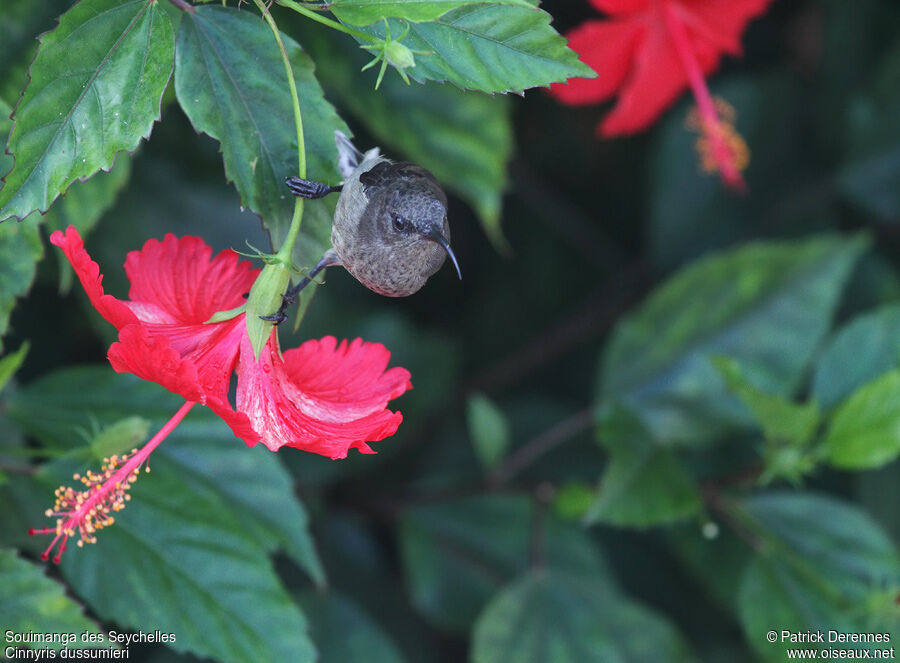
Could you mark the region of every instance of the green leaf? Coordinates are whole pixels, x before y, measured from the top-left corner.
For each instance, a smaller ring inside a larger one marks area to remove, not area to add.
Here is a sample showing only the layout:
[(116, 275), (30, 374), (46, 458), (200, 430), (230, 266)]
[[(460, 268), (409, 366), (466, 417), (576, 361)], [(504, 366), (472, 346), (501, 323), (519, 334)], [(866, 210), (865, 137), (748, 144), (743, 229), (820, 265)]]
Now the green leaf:
[(369, 57), (347, 40), (333, 38), (315, 29), (303, 32), (303, 42), (315, 58), (322, 79), (340, 101), (385, 147), (397, 150), (408, 159), (429, 169), (444, 186), (456, 193), (474, 208), (490, 238), (497, 245), (503, 245), (500, 223), (501, 200), (506, 184), (506, 167), (512, 151), (511, 105), (506, 97), (466, 93), (452, 86), (429, 83), (424, 86), (404, 84), (398, 76), (387, 76), (378, 91), (359, 77), (359, 70)]
[(161, 98), (173, 69), (174, 39), (169, 19), (154, 0), (82, 0), (60, 18), (59, 27), (43, 36), (36, 58), (29, 70), (30, 81), (16, 110), (15, 122), (7, 148), (15, 156), (15, 167), (4, 177), (5, 185), (0, 191), (0, 220), (13, 216), (22, 219), (34, 210), (46, 211), (58, 195), (77, 179), (83, 179), (112, 166), (117, 151), (133, 151), (150, 132), (153, 122), (159, 117)]
[[(749, 642), (765, 660), (784, 661), (787, 644), (780, 641), (782, 629), (797, 632), (835, 630), (845, 632), (893, 633), (893, 640), (900, 635), (900, 607), (895, 603), (900, 587), (900, 555), (888, 538), (867, 516), (848, 505), (832, 498), (808, 494), (769, 493), (747, 499), (743, 505), (760, 532), (759, 551), (746, 570), (739, 589), (740, 618)], [(766, 632), (775, 629), (779, 639), (774, 645), (766, 640)], [(868, 645), (854, 644), (854, 648), (864, 648)]]
[(835, 412), (824, 440), (824, 446), (829, 462), (834, 466), (846, 469), (867, 469), (882, 466), (893, 460), (900, 452), (900, 371), (893, 370), (872, 381), (855, 392), (841, 404)]
[(476, 624), (473, 636), (471, 659), (473, 663), (590, 663), (656, 661), (693, 661), (682, 638), (673, 625), (652, 611), (630, 600), (591, 578), (573, 578), (559, 573), (538, 571), (530, 574), (503, 590), (487, 607)]
[(510, 432), (509, 425), (502, 411), (489, 399), (481, 393), (474, 393), (470, 397), (467, 404), (467, 420), (469, 432), (476, 455), (484, 467), (489, 469), (495, 466), (504, 456), (509, 446), (510, 440)]
[(300, 602), (310, 623), (310, 634), (318, 650), (318, 663), (401, 663), (405, 660), (396, 646), (372, 618), (351, 600), (339, 593), (332, 591), (326, 593), (305, 592), (300, 597)]
[(713, 362), (732, 392), (736, 394), (752, 413), (761, 426), (766, 439), (788, 442), (800, 447), (809, 442), (815, 432), (820, 420), (818, 406), (815, 400), (805, 404), (797, 404), (782, 396), (767, 393), (750, 384), (744, 375), (739, 364), (733, 360), (723, 357), (715, 357)]
[(833, 407), (861, 386), (898, 365), (900, 361), (900, 305), (889, 305), (856, 317), (838, 330), (833, 336), (817, 361), (815, 373), (812, 382), (812, 395), (826, 408)]
[[(532, 545), (532, 504), (525, 498), (509, 496), (488, 496), (415, 507), (404, 514), (400, 527), (400, 544), (413, 605), (428, 618), (445, 629), (462, 632), (468, 629), (492, 594), (526, 570)], [(580, 530), (552, 519), (547, 522), (546, 541), (546, 561), (548, 568), (600, 578), (610, 577), (598, 552)]]
[[(62, 634), (60, 642), (25, 642), (23, 646), (61, 650), (68, 645), (70, 649), (87, 648), (93, 646), (79, 639), (82, 633), (99, 634), (96, 625), (84, 617), (81, 606), (67, 596), (64, 586), (46, 576), (44, 566), (39, 566), (20, 558), (12, 550), (0, 549), (0, 621), (3, 625), (5, 648), (10, 642), (6, 634), (10, 632), (25, 636), (33, 632), (45, 634)], [(72, 634), (77, 640), (71, 640), (68, 634)]]
[(43, 248), (37, 223), (31, 221), (23, 223), (15, 223), (9, 222), (0, 224), (0, 338), (4, 335), (8, 329), (9, 319), (17, 298), (24, 296), (29, 291), (35, 276), (37, 263), (43, 256)]
[[(152, 456), (151, 465), (156, 470), (157, 459), (165, 458), (184, 485), (212, 494), (240, 524), (240, 530), (253, 538), (258, 546), (270, 552), (282, 548), (319, 583), (324, 582), (324, 575), (308, 530), (308, 519), (301, 503), (296, 499), (289, 476), (275, 455), (247, 449), (210, 410), (197, 406)], [(99, 367), (62, 370), (36, 381), (12, 395), (8, 405), (9, 413), (23, 428), (49, 446), (70, 448), (80, 439), (72, 432), (78, 429), (89, 430), (98, 425), (109, 425), (128, 417), (139, 416), (151, 421), (155, 431), (168, 419), (180, 405), (179, 399), (156, 386), (129, 375), (118, 375)]]
[(604, 352), (601, 376), (601, 395), (605, 400), (622, 402), (634, 411), (659, 441), (702, 444), (737, 426), (748, 425), (746, 413), (726, 392), (724, 383), (709, 359), (715, 355), (728, 355), (741, 363), (753, 384), (769, 393), (787, 395), (796, 388), (817, 346), (828, 328), (841, 291), (855, 262), (868, 244), (863, 237), (848, 238), (825, 236), (802, 241), (753, 243), (733, 251), (712, 255), (684, 268), (658, 287), (638, 309), (618, 324)]
[(690, 474), (670, 450), (655, 444), (645, 428), (632, 415), (620, 410), (611, 414), (600, 430), (601, 439), (611, 455), (610, 463), (601, 479), (597, 496), (585, 515), (585, 522), (592, 523), (603, 522), (619, 526), (644, 527), (672, 522), (697, 513), (701, 506), (699, 490)]
[[(84, 182), (75, 182), (62, 198), (47, 212), (42, 221), (49, 231), (64, 230), (70, 225), (75, 226), (84, 240), (105, 213), (112, 207), (120, 192), (128, 182), (131, 172), (131, 160), (127, 154), (120, 154), (109, 172), (100, 172)], [(60, 266), (60, 290), (63, 294), (71, 288), (74, 272), (62, 252), (55, 252)]]
[[(284, 237), (293, 214), (294, 200), (284, 183), (285, 177), (297, 174), (297, 140), (287, 79), (279, 52), (269, 27), (254, 13), (221, 6), (201, 6), (183, 18), (179, 32), (176, 59), (175, 88), (178, 100), (197, 131), (206, 133), (220, 142), (227, 178), (235, 183), (243, 205), (260, 215), (276, 247)], [(282, 35), (295, 77), (303, 120), (308, 174), (318, 180), (335, 183), (339, 181), (334, 131), (340, 130), (349, 135), (349, 130), (325, 98), (315, 76), (313, 62), (294, 40)], [(301, 262), (301, 266), (315, 264), (329, 245), (318, 242), (314, 251)], [(321, 201), (308, 201), (305, 208), (310, 214), (324, 217), (327, 213), (311, 210), (324, 205)]]
[[(404, 71), (420, 83), (426, 80), (449, 81), (461, 88), (490, 92), (521, 92), (528, 88), (544, 86), (573, 77), (595, 77), (595, 72), (578, 60), (578, 55), (567, 46), (567, 41), (550, 26), (551, 15), (535, 7), (511, 6), (479, 3), (457, 8), (430, 22), (411, 24), (409, 33), (402, 43), (410, 49), (429, 53), (415, 56), (415, 66)], [(381, 22), (363, 30), (381, 39), (385, 38), (385, 26)], [(401, 35), (404, 30), (402, 21), (390, 19), (391, 36)]]
[(20, 346), (16, 352), (8, 354), (0, 358), (0, 392), (9, 380), (21, 366), (27, 356), (30, 345), (26, 340)]
[(535, 3), (531, 0), (333, 0), (327, 4), (328, 9), (344, 23), (361, 26), (372, 24), (384, 18), (399, 18), (414, 22), (431, 21), (439, 18), (451, 10), (465, 5), (478, 4), (516, 5), (523, 7), (533, 7)]
[(114, 454), (127, 454), (131, 449), (138, 448), (149, 439), (151, 421), (138, 417), (129, 417), (124, 419), (117, 421), (100, 431), (91, 441), (89, 449), (95, 460), (102, 460)]

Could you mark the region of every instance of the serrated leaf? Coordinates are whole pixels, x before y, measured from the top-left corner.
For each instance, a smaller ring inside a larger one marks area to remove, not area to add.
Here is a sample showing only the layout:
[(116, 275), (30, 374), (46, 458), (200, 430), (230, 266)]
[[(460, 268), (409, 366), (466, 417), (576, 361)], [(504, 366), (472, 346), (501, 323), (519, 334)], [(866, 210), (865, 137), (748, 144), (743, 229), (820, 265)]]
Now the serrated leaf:
[(900, 452), (900, 371), (895, 370), (884, 374), (856, 391), (841, 404), (835, 412), (824, 440), (824, 448), (830, 464), (845, 469), (868, 469), (882, 466), (893, 460)]
[(856, 317), (848, 322), (835, 333), (816, 362), (816, 368), (812, 383), (812, 395), (826, 408), (832, 408), (858, 388), (900, 364), (900, 305), (889, 305)]
[[(321, 585), (324, 575), (310, 536), (306, 512), (294, 494), (290, 478), (275, 454), (261, 454), (249, 449), (231, 434), (221, 421), (207, 409), (197, 406), (162, 446), (152, 455), (151, 466), (163, 457), (184, 484), (213, 493), (240, 524), (240, 530), (251, 536), (265, 552), (282, 548)], [(154, 385), (128, 375), (119, 375), (98, 367), (63, 370), (36, 381), (15, 393), (8, 403), (10, 416), (32, 435), (51, 447), (72, 448), (81, 440), (73, 431), (112, 424), (127, 417), (138, 416), (151, 421), (156, 431), (180, 406), (179, 399)]]
[(13, 216), (23, 218), (35, 210), (46, 211), (54, 200), (74, 182), (111, 167), (117, 151), (133, 151), (150, 132), (153, 122), (159, 117), (161, 98), (173, 69), (174, 39), (169, 19), (154, 0), (83, 0), (61, 17), (58, 28), (43, 36), (36, 58), (29, 70), (30, 81), (15, 112), (15, 122), (7, 147), (16, 159), (12, 170), (4, 177), (5, 185), (0, 191), (0, 220)]
[[(495, 244), (504, 244), (500, 228), (501, 199), (507, 182), (506, 169), (512, 150), (511, 104), (505, 97), (466, 93), (452, 86), (429, 83), (424, 86), (404, 84), (398, 76), (386, 76), (378, 91), (359, 77), (359, 70), (369, 57), (345, 39), (331, 39), (320, 31), (308, 30), (303, 33), (303, 43), (311, 51), (328, 89), (336, 94), (342, 103), (378, 140), (390, 155), (390, 149), (398, 150), (404, 157), (429, 169), (443, 186), (455, 192), (475, 209), (486, 232)], [(454, 213), (451, 209), (451, 232)]]
[(361, 26), (369, 25), (384, 18), (400, 18), (415, 22), (430, 21), (437, 19), (451, 10), (465, 5), (484, 4), (515, 5), (525, 7), (534, 7), (534, 0), (331, 0), (328, 4), (328, 9), (344, 23)]
[(0, 224), (0, 337), (6, 334), (10, 315), (15, 305), (16, 299), (21, 297), (29, 291), (35, 276), (37, 263), (43, 256), (43, 248), (37, 223), (29, 221), (21, 224), (10, 222)]
[[(833, 629), (844, 633), (863, 632), (900, 634), (900, 607), (895, 603), (900, 587), (900, 555), (889, 539), (865, 514), (835, 499), (811, 494), (769, 493), (746, 499), (744, 507), (760, 529), (761, 548), (746, 570), (739, 589), (740, 618), (749, 643), (765, 660), (784, 661), (786, 647), (797, 646), (780, 641), (781, 631), (801, 632)], [(773, 644), (766, 640), (766, 633), (774, 629), (780, 640)], [(880, 645), (853, 644), (856, 649)]]
[[(25, 642), (24, 646), (60, 650), (68, 646), (74, 650), (93, 646), (79, 639), (70, 640), (68, 634), (74, 634), (77, 639), (82, 633), (99, 634), (97, 626), (85, 617), (81, 606), (67, 596), (63, 585), (47, 577), (43, 565), (37, 565), (20, 558), (12, 550), (0, 549), (0, 618), (5, 634), (11, 632), (22, 636), (35, 632), (43, 634), (62, 634), (58, 642)], [(12, 641), (4, 637), (5, 646)]]
[(692, 477), (670, 450), (654, 443), (647, 431), (630, 413), (619, 410), (610, 415), (601, 428), (600, 436), (604, 447), (610, 451), (611, 457), (607, 468), (600, 480), (596, 498), (584, 517), (587, 523), (603, 522), (619, 526), (644, 527), (676, 521), (698, 512), (701, 506), (700, 493)]
[(13, 353), (10, 353), (0, 358), (0, 392), (9, 380), (18, 370), (24, 361), (29, 351), (29, 343), (25, 341), (20, 346), (18, 350)]
[(297, 660), (311, 663), (316, 658), (301, 611), (294, 605), (275, 573), (265, 549), (230, 511), (230, 503), (202, 485), (193, 485), (168, 458), (156, 452), (151, 459), (152, 475), (144, 476), (133, 486), (128, 508), (117, 515), (115, 525), (102, 532), (97, 544), (67, 551), (60, 566), (75, 592), (102, 618), (136, 630), (172, 632), (178, 636), (174, 643), (167, 643), (172, 649), (228, 662)]
[[(294, 209), (294, 200), (284, 183), (285, 177), (298, 174), (297, 143), (287, 79), (279, 52), (269, 27), (252, 12), (217, 6), (202, 6), (184, 17), (179, 32), (176, 59), (175, 89), (179, 103), (198, 132), (206, 133), (220, 142), (227, 178), (234, 182), (244, 206), (259, 214), (277, 248), (286, 233)], [(282, 35), (293, 70), (303, 119), (308, 175), (320, 181), (339, 182), (334, 131), (340, 130), (349, 135), (349, 130), (326, 101), (315, 77), (313, 62), (294, 40)], [(303, 259), (299, 266), (314, 265), (329, 244), (318, 244), (314, 254)], [(307, 211), (318, 206), (311, 201), (306, 204)]]
[(671, 623), (648, 609), (588, 577), (573, 578), (559, 573), (538, 571), (529, 574), (497, 595), (480, 616), (474, 630), (471, 659), (473, 663), (588, 663), (656, 661), (693, 661), (682, 637)]
[[(525, 498), (509, 496), (489, 496), (416, 507), (405, 513), (398, 531), (412, 604), (430, 620), (447, 629), (458, 631), (467, 630), (491, 595), (527, 569), (531, 547), (533, 505)], [(551, 519), (546, 532), (546, 563), (548, 568), (594, 577), (612, 582), (599, 553), (581, 531), (571, 524), (563, 524)]]
[(387, 634), (378, 626), (377, 622), (352, 601), (338, 592), (331, 591), (327, 593), (304, 592), (300, 597), (300, 602), (310, 623), (310, 634), (318, 650), (319, 657), (316, 663), (403, 663), (405, 659)]
[[(404, 71), (420, 83), (426, 80), (449, 81), (461, 88), (493, 93), (521, 92), (528, 88), (544, 86), (573, 77), (594, 77), (596, 73), (578, 60), (578, 55), (567, 46), (567, 41), (550, 26), (551, 15), (535, 7), (507, 6), (480, 3), (457, 8), (430, 22), (411, 24), (409, 33), (401, 42), (410, 49), (427, 53), (415, 55), (415, 66)], [(402, 21), (390, 19), (391, 36), (401, 35), (404, 30)], [(385, 37), (384, 23), (363, 29), (381, 39)]]
[(769, 393), (786, 395), (796, 388), (816, 348), (828, 328), (841, 291), (866, 243), (863, 237), (849, 238), (825, 236), (802, 241), (753, 243), (735, 250), (712, 255), (684, 268), (658, 287), (635, 311), (618, 324), (604, 352), (599, 390), (605, 400), (623, 403), (636, 413), (658, 441), (703, 444), (732, 429), (748, 426), (748, 418), (735, 399), (726, 393), (725, 386), (709, 357), (723, 354), (739, 361), (754, 384)]
[(818, 406), (815, 401), (804, 404), (795, 403), (780, 395), (766, 393), (753, 385), (746, 379), (739, 364), (733, 360), (723, 357), (715, 357), (713, 362), (722, 375), (731, 391), (736, 394), (752, 413), (761, 426), (766, 439), (785, 442), (798, 446), (802, 446), (809, 442), (815, 432), (820, 420)]
[(509, 446), (510, 440), (510, 432), (509, 425), (503, 413), (492, 401), (482, 394), (476, 393), (469, 397), (466, 412), (469, 432), (476, 455), (484, 467), (489, 469), (493, 467), (501, 460)]

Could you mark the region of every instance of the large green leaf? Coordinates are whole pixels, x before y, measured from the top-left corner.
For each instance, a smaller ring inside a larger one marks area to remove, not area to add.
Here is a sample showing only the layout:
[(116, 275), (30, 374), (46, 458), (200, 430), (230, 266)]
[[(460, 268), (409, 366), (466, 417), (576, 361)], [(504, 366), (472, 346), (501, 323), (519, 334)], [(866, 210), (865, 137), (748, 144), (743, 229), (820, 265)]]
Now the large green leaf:
[(117, 151), (134, 151), (142, 138), (148, 137), (153, 123), (159, 117), (161, 98), (173, 69), (174, 37), (168, 16), (159, 9), (157, 0), (83, 0), (61, 17), (59, 27), (43, 36), (37, 56), (29, 71), (30, 81), (15, 113), (15, 122), (7, 148), (16, 157), (13, 169), (4, 177), (5, 185), (0, 191), (0, 220), (13, 216), (23, 218), (34, 210), (46, 211), (58, 195), (77, 179), (83, 179), (112, 166)]
[(318, 663), (403, 663), (404, 658), (395, 645), (372, 618), (353, 602), (341, 594), (332, 591), (327, 593), (306, 592), (300, 596), (300, 602), (310, 623), (310, 633), (319, 653)]
[[(593, 77), (596, 73), (578, 60), (578, 55), (567, 46), (567, 41), (550, 26), (551, 15), (535, 7), (497, 5), (492, 3), (478, 3), (457, 8), (430, 22), (411, 24), (409, 33), (402, 43), (412, 50), (427, 53), (415, 56), (415, 66), (405, 70), (409, 76), (421, 82), (425, 80), (449, 81), (461, 88), (480, 90), (484, 92), (521, 92), (529, 88), (547, 85), (574, 77)], [(391, 36), (401, 35), (404, 30), (402, 21), (390, 19)], [(364, 29), (380, 38), (385, 37), (385, 25), (381, 23)]]
[[(748, 566), (741, 583), (739, 597), (741, 620), (749, 642), (766, 660), (784, 661), (787, 644), (781, 641), (781, 630), (797, 632), (834, 630), (847, 633), (889, 633), (895, 640), (900, 634), (900, 606), (895, 602), (900, 588), (900, 554), (884, 533), (865, 515), (849, 505), (830, 498), (811, 494), (771, 493), (749, 498), (744, 504), (745, 514), (750, 516), (759, 541), (756, 556)], [(776, 630), (777, 640), (774, 644), (766, 640), (766, 633)], [(853, 644), (854, 648), (880, 647), (876, 645)]]
[(585, 520), (590, 523), (602, 522), (620, 526), (646, 527), (682, 519), (698, 512), (701, 506), (700, 493), (692, 477), (671, 450), (656, 444), (638, 420), (621, 410), (610, 415), (601, 428), (601, 441), (611, 454), (609, 465), (600, 480), (597, 496), (585, 515)]
[[(235, 183), (243, 205), (259, 214), (277, 247), (287, 231), (295, 202), (284, 183), (285, 177), (297, 174), (297, 142), (287, 78), (279, 52), (269, 27), (254, 13), (221, 6), (202, 6), (184, 17), (179, 31), (176, 61), (175, 87), (178, 100), (197, 131), (206, 133), (220, 142), (227, 177)], [(294, 40), (282, 35), (293, 70), (302, 113), (308, 175), (320, 181), (339, 182), (334, 131), (338, 129), (349, 135), (349, 130), (326, 100), (315, 77), (313, 62)], [(318, 242), (301, 264), (315, 264), (329, 245)], [(306, 205), (311, 215), (330, 216), (321, 210), (322, 202), (311, 201)]]
[[(276, 536), (287, 539), (297, 517), (303, 530), (304, 514), (288, 490), (277, 490), (288, 483), (273, 456), (262, 454), (252, 472), (232, 453), (256, 454), (234, 438), (223, 424), (197, 408), (151, 457), (152, 474), (143, 476), (132, 489), (128, 509), (117, 515), (115, 525), (101, 532), (97, 545), (69, 549), (62, 558), (62, 569), (74, 589), (100, 617), (134, 629), (176, 633), (173, 648), (224, 661), (266, 660), (314, 661), (314, 651), (306, 633), (305, 619), (279, 582), (267, 553), (276, 546)], [(33, 416), (28, 412), (29, 398), (52, 392), (61, 398), (66, 390), (92, 391), (96, 401), (92, 408), (57, 408), (52, 426), (33, 433), (44, 438), (48, 430), (73, 433), (93, 421), (102, 423), (120, 415), (122, 402), (133, 403), (128, 412), (140, 412), (156, 424), (177, 408), (179, 399), (130, 376), (113, 374), (106, 369), (71, 369), (41, 380), (26, 389), (24, 398), (13, 405), (14, 415), (26, 429)], [(63, 469), (72, 470), (65, 456), (42, 470), (49, 501), (52, 481), (64, 480)]]
[(767, 392), (786, 395), (795, 389), (816, 348), (828, 328), (841, 291), (854, 264), (866, 246), (863, 237), (847, 238), (825, 236), (803, 241), (757, 243), (702, 259), (677, 273), (656, 289), (636, 311), (619, 323), (605, 349), (600, 383), (603, 400), (621, 401), (632, 409), (659, 440), (696, 444), (705, 442), (736, 426), (747, 424), (747, 414), (727, 392), (709, 357), (724, 354), (739, 361), (746, 369), (748, 381)]
[(835, 466), (850, 469), (867, 469), (881, 466), (893, 460), (900, 452), (900, 371), (893, 370), (872, 381), (855, 392), (837, 408), (824, 440), (825, 448), (830, 463)]
[(587, 663), (663, 661), (693, 661), (682, 638), (672, 624), (650, 610), (622, 596), (608, 586), (589, 578), (577, 578), (551, 571), (535, 571), (508, 587), (495, 597), (480, 616), (474, 630), (471, 657), (472, 663)]
[(368, 25), (384, 18), (400, 18), (415, 22), (435, 20), (451, 10), (465, 5), (482, 4), (516, 5), (526, 7), (534, 7), (534, 0), (331, 0), (326, 7), (343, 22), (355, 25)]
[[(240, 525), (240, 529), (266, 551), (282, 548), (320, 583), (325, 579), (309, 534), (305, 511), (294, 495), (290, 478), (275, 455), (261, 452), (261, 448), (249, 449), (232, 435), (220, 420), (207, 409), (197, 406), (178, 427), (169, 440), (154, 453), (152, 465), (164, 457), (183, 486), (182, 492), (211, 493)], [(15, 393), (9, 403), (10, 415), (30, 433), (52, 447), (70, 448), (82, 440), (73, 432), (111, 424), (136, 415), (146, 418), (158, 429), (179, 407), (179, 399), (153, 384), (143, 382), (129, 375), (117, 375), (105, 368), (77, 368), (54, 373)]]
[[(45, 634), (62, 634), (58, 642), (37, 642), (26, 640), (21, 646), (59, 650), (64, 648), (79, 649), (95, 646), (80, 639), (81, 634), (99, 634), (97, 627), (83, 615), (82, 607), (67, 596), (62, 585), (46, 576), (45, 569), (20, 558), (12, 550), (0, 549), (0, 618), (4, 631), (4, 646), (17, 646), (9, 638), (10, 631), (22, 637), (34, 632)], [(69, 633), (74, 634), (75, 640), (69, 638)]]
[[(468, 202), (477, 212), (488, 235), (498, 244), (501, 240), (500, 222), (501, 200), (506, 183), (506, 166), (512, 150), (511, 106), (505, 97), (466, 93), (453, 86), (429, 83), (424, 86), (404, 84), (398, 76), (388, 75), (377, 92), (358, 72), (368, 56), (344, 39), (334, 38), (320, 31), (306, 30), (302, 42), (312, 52), (327, 88), (336, 94), (342, 103), (385, 147), (399, 151), (404, 157), (429, 169), (442, 184)], [(451, 231), (454, 215), (451, 209)]]
[(816, 363), (816, 368), (812, 383), (812, 394), (826, 409), (834, 406), (864, 384), (900, 364), (900, 305), (888, 305), (855, 318), (839, 329), (830, 341)]
[[(491, 595), (527, 569), (532, 546), (533, 505), (525, 498), (510, 496), (487, 496), (412, 508), (403, 516), (400, 528), (400, 542), (413, 603), (426, 617), (444, 627), (456, 631), (466, 631)], [(546, 536), (546, 562), (548, 567), (603, 579), (608, 576), (599, 553), (582, 533), (571, 524), (565, 525), (550, 519)]]

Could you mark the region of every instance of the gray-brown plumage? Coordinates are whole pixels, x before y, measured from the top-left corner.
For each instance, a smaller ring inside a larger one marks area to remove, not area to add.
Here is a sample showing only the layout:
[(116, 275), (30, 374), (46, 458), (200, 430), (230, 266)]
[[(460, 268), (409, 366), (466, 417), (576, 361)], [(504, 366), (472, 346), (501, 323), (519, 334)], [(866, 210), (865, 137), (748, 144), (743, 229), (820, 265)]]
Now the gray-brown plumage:
[(336, 132), (341, 168), (346, 180), (336, 187), (294, 177), (287, 178), (286, 182), (294, 195), (317, 199), (335, 191), (342, 192), (336, 207), (331, 237), (332, 247), (312, 272), (311, 276), (327, 266), (342, 265), (365, 286), (380, 294), (393, 297), (408, 296), (418, 291), (441, 266), (448, 254), (459, 272), (459, 268), (450, 245), (446, 195), (430, 172), (412, 163), (395, 163), (381, 156), (377, 148), (361, 155), (343, 134)]

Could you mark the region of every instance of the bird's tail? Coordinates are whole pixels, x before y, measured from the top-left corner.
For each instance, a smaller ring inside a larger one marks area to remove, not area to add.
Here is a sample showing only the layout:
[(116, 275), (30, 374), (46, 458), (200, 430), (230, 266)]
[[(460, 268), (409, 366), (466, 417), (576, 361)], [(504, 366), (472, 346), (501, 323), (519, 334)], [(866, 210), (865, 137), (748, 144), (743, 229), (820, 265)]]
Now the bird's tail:
[(379, 148), (374, 148), (364, 153), (360, 152), (353, 144), (348, 137), (339, 130), (335, 130), (335, 140), (338, 151), (339, 165), (339, 169), (343, 178), (348, 178), (365, 159), (373, 156), (377, 156), (380, 152)]

